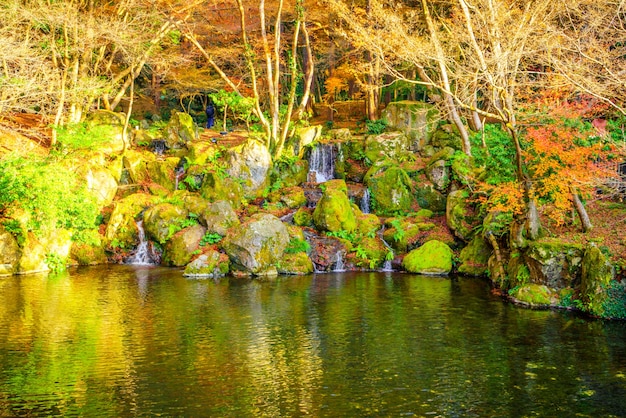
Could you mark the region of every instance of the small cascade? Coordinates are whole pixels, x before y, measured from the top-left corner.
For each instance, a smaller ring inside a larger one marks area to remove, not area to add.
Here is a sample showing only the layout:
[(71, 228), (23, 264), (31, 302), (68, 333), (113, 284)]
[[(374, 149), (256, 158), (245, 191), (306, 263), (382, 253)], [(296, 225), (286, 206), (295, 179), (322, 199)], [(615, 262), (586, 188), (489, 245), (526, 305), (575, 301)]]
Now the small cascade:
[(361, 199), (360, 204), (360, 208), (361, 212), (365, 214), (369, 214), (371, 209), (370, 206), (370, 195), (369, 188), (365, 188), (365, 190)]
[[(394, 254), (393, 248), (384, 240), (384, 228), (385, 230), (384, 223), (378, 233), (379, 238), (391, 254)], [(385, 261), (381, 270), (383, 272), (392, 272), (394, 271), (392, 265), (392, 260), (385, 260)]]
[(343, 258), (343, 252), (340, 251), (336, 253), (336, 257), (334, 267), (332, 271), (335, 272), (346, 272), (345, 265)]
[(154, 259), (151, 253), (150, 248), (149, 242), (145, 236), (145, 232), (143, 226), (143, 221), (139, 221), (136, 223), (138, 231), (139, 244), (135, 251), (133, 255), (126, 259), (126, 264), (139, 265), (151, 265), (155, 264)]
[(336, 150), (334, 144), (324, 144), (318, 143), (311, 151), (309, 158), (309, 166), (308, 181), (314, 183), (322, 183), (334, 178), (334, 167), (336, 155)]

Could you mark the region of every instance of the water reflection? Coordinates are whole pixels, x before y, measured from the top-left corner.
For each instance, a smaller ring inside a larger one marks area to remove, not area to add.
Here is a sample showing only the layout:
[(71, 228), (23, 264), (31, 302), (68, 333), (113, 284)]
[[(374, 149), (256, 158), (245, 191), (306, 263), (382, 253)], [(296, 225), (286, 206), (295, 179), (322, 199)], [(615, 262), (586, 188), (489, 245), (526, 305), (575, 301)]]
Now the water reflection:
[(0, 279), (0, 416), (273, 416), (488, 416), (621, 415), (626, 408), (626, 324), (586, 320), (563, 312), (521, 310), (491, 296), (487, 285), (482, 281), (384, 273), (333, 273), (263, 282), (243, 280), (187, 280), (180, 271), (155, 267), (110, 266), (84, 269), (56, 277), (37, 275)]

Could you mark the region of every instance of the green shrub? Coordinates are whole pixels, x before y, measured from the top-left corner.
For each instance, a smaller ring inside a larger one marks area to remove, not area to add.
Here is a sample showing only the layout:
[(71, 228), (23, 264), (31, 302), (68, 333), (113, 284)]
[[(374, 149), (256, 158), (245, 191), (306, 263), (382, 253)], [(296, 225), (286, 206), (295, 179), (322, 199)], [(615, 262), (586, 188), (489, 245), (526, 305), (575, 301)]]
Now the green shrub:
[(289, 254), (293, 254), (303, 252), (308, 252), (311, 247), (309, 243), (305, 240), (297, 238), (292, 238), (286, 248), (285, 253)]
[(384, 132), (388, 125), (388, 122), (384, 119), (380, 119), (376, 120), (367, 120), (366, 123), (367, 133), (375, 135), (380, 134)]
[[(485, 176), (484, 181), (489, 184), (496, 185), (505, 182), (511, 182), (516, 180), (515, 164), (515, 150), (510, 136), (498, 125), (490, 124), (486, 124), (483, 132), (477, 132), (471, 135), (470, 139), (472, 146), (472, 154), (475, 159), (475, 165), (485, 167)], [(487, 146), (486, 150), (482, 145), (482, 136), (484, 133), (484, 141)]]
[(198, 245), (203, 246), (215, 244), (221, 241), (223, 237), (219, 234), (215, 232), (207, 232), (203, 237)]
[(0, 161), (0, 214), (11, 207), (24, 209), (30, 215), (26, 227), (36, 233), (45, 229), (64, 228), (75, 232), (93, 229), (97, 227), (96, 223), (98, 208), (95, 197), (87, 190), (85, 182), (80, 182), (72, 172), (62, 162), (51, 159), (45, 160), (26, 160), (22, 158), (5, 158)]

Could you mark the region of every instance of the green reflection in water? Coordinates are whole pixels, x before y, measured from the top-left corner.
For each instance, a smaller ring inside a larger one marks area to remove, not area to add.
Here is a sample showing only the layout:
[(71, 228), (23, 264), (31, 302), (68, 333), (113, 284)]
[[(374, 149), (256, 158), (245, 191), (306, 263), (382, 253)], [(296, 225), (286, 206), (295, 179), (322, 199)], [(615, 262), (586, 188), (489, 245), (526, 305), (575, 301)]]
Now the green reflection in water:
[(0, 278), (0, 416), (333, 416), (603, 416), (622, 416), (626, 408), (626, 324), (585, 320), (564, 312), (522, 310), (491, 296), (487, 284), (478, 280), (381, 273), (352, 273), (280, 278), (273, 282), (187, 280), (175, 269), (110, 266), (77, 270), (56, 278), (38, 275)]

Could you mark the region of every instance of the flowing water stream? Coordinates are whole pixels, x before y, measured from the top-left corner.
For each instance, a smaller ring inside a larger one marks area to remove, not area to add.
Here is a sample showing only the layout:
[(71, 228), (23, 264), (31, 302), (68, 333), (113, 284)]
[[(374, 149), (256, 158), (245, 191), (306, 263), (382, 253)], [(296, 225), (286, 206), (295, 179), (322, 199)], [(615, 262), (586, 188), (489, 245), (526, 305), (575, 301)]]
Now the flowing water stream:
[(320, 417), (437, 416), (449, 417), (570, 416), (624, 416), (626, 409), (626, 323), (591, 320), (563, 311), (537, 311), (518, 308), (495, 297), (484, 281), (459, 277), (443, 278), (393, 273), (331, 273), (298, 277), (282, 277), (269, 281), (225, 279), (221, 281), (185, 279), (179, 270), (160, 267), (116, 265), (78, 269), (59, 276), (31, 275), (0, 278), (0, 416), (59, 416), (112, 417), (141, 416), (253, 417), (308, 416)]

